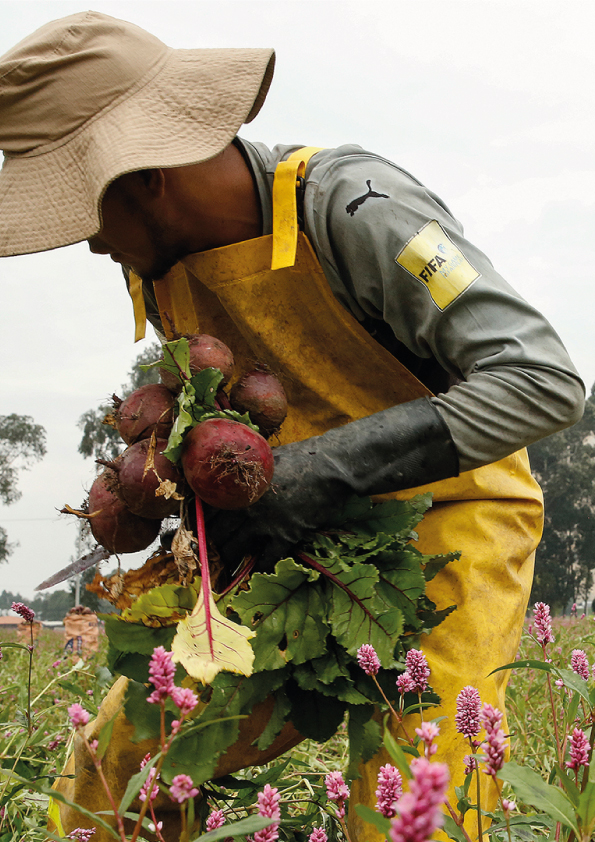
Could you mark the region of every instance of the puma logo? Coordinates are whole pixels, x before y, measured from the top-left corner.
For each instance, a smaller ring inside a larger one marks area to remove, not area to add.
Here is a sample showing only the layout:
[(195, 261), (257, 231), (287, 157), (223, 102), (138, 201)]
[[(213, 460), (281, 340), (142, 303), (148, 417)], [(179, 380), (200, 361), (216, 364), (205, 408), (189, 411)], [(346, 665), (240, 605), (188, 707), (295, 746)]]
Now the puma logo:
[(372, 190), (371, 185), (371, 180), (365, 180), (368, 187), (368, 192), (361, 196), (355, 199), (346, 206), (346, 212), (353, 217), (357, 209), (369, 198), (390, 198), (387, 194), (378, 193)]

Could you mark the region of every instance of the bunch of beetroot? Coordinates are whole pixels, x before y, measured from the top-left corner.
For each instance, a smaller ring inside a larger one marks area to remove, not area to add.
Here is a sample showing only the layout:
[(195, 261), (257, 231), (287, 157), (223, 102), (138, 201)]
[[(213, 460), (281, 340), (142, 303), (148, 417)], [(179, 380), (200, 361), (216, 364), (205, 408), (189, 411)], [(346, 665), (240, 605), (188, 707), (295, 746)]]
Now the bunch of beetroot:
[(225, 389), (233, 375), (234, 361), (231, 350), (216, 338), (202, 334), (178, 339), (164, 345), (164, 358), (151, 365), (159, 367), (162, 383), (140, 387), (123, 401), (114, 395), (114, 410), (110, 420), (129, 447), (111, 462), (99, 461), (105, 467), (90, 489), (87, 511), (65, 510), (88, 519), (96, 541), (113, 553), (134, 552), (146, 548), (158, 535), (162, 519), (176, 514), (188, 489), (211, 506), (223, 509), (244, 508), (257, 501), (270, 486), (273, 475), (273, 453), (266, 439), (278, 430), (287, 413), (287, 401), (281, 382), (266, 366), (257, 365), (254, 370), (242, 375), (227, 394)]

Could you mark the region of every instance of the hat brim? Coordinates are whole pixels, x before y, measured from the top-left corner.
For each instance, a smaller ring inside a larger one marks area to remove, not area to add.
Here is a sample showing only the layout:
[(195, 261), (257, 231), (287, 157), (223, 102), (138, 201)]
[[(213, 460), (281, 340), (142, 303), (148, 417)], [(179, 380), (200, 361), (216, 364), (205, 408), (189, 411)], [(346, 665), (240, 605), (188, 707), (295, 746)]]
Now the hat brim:
[(138, 90), (102, 112), (61, 142), (48, 149), (6, 158), (0, 174), (0, 256), (10, 256), (54, 249), (88, 239), (100, 230), (100, 202), (107, 185), (123, 173), (154, 167), (174, 167), (198, 163), (214, 157), (229, 145), (242, 124), (255, 118), (266, 97), (274, 69), (274, 51), (270, 49), (203, 49), (199, 50), (170, 50), (156, 73)]

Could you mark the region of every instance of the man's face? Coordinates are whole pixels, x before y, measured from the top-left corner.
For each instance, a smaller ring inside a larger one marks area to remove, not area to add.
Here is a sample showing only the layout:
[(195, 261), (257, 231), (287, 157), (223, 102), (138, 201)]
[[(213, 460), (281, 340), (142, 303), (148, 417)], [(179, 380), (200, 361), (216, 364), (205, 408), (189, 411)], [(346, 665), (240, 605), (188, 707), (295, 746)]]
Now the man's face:
[(97, 254), (108, 254), (115, 262), (129, 266), (145, 281), (151, 281), (163, 277), (184, 255), (184, 249), (176, 239), (174, 232), (168, 230), (167, 225), (156, 218), (151, 206), (142, 201), (143, 192), (139, 188), (139, 181), (142, 177), (138, 172), (121, 177), (108, 186), (102, 202), (102, 227), (98, 234), (88, 240), (90, 250)]

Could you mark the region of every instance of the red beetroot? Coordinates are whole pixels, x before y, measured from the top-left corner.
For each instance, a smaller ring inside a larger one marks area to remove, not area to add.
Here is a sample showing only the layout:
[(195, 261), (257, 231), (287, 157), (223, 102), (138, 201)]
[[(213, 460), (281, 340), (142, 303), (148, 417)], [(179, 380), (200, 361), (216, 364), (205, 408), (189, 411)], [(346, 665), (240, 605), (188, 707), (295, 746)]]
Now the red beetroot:
[(260, 366), (244, 375), (232, 388), (230, 394), (230, 403), (235, 410), (241, 413), (248, 412), (251, 420), (262, 430), (265, 435), (270, 435), (278, 430), (286, 416), (288, 407), (286, 394), (280, 381), (266, 366)]
[(181, 483), (182, 477), (171, 461), (162, 455), (167, 445), (167, 439), (157, 439), (153, 457), (153, 466), (145, 470), (149, 458), (150, 440), (144, 439), (128, 447), (109, 467), (115, 472), (113, 489), (126, 505), (131, 512), (144, 518), (153, 518), (162, 519), (176, 513), (179, 509), (179, 501), (172, 497), (156, 496), (155, 492), (160, 487), (160, 481), (168, 480), (174, 483)]
[[(207, 368), (215, 368), (220, 370), (223, 375), (222, 385), (226, 384), (232, 375), (234, 364), (234, 357), (228, 346), (218, 339), (206, 334), (197, 334), (184, 337), (188, 340), (190, 359), (189, 363), (191, 376)], [(180, 393), (182, 386), (178, 375), (160, 368), (160, 375), (162, 383), (172, 392)]]
[(114, 480), (114, 473), (107, 470), (96, 479), (91, 488), (88, 501), (89, 514), (98, 513), (88, 519), (92, 532), (97, 542), (113, 553), (123, 553), (140, 551), (149, 546), (159, 533), (160, 521), (143, 518), (131, 513), (110, 487)]
[(173, 407), (176, 399), (167, 388), (161, 384), (148, 384), (136, 390), (123, 401), (114, 396), (115, 411), (114, 416), (119, 434), (127, 444), (132, 444), (137, 441), (150, 437), (154, 431), (158, 438), (167, 438), (173, 424)]
[(185, 477), (192, 490), (205, 502), (220, 509), (245, 508), (257, 501), (267, 490), (272, 480), (274, 467), (272, 450), (264, 438), (244, 424), (228, 419), (208, 419), (195, 427), (186, 437), (182, 457), (182, 465)]

